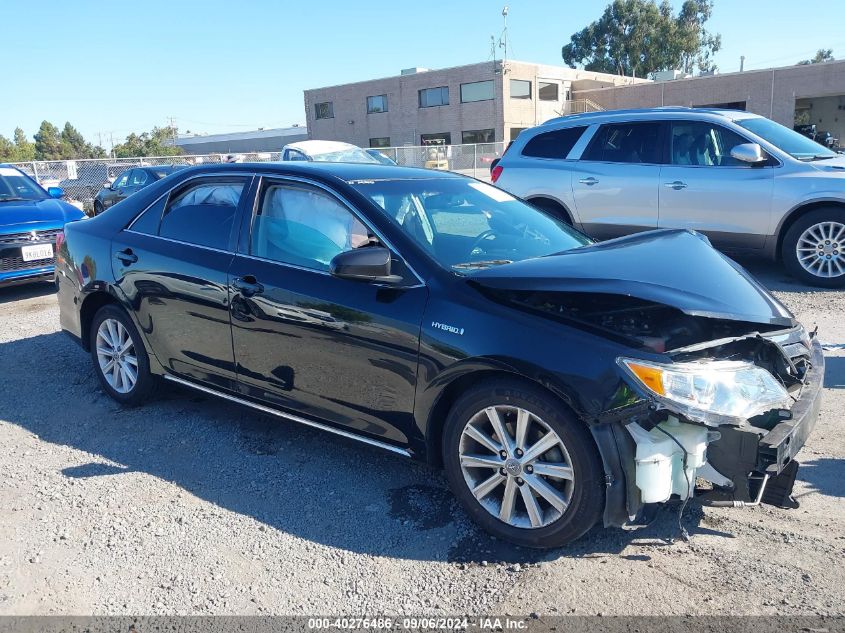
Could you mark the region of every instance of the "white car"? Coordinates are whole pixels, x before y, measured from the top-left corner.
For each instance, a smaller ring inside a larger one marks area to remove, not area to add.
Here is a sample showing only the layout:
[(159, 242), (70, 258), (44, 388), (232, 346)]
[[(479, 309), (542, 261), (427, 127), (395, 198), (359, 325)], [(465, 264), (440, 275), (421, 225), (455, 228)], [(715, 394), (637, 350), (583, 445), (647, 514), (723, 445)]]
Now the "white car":
[(357, 163), (366, 163), (381, 164), (378, 160), (359, 147), (345, 142), (318, 140), (307, 140), (285, 145), (282, 151), (282, 161), (303, 161)]

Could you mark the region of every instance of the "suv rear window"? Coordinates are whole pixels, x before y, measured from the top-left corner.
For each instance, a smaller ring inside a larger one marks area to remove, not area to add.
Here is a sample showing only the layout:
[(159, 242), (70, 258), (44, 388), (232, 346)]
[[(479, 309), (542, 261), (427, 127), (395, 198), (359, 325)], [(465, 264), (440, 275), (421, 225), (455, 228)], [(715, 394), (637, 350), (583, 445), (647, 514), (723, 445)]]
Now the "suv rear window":
[(603, 125), (596, 134), (580, 160), (622, 163), (646, 163), (655, 164), (661, 162), (660, 130), (661, 122), (629, 122), (631, 123), (609, 124)]
[(522, 150), (522, 156), (557, 159), (565, 159), (586, 129), (585, 126), (560, 129), (540, 134), (531, 139)]

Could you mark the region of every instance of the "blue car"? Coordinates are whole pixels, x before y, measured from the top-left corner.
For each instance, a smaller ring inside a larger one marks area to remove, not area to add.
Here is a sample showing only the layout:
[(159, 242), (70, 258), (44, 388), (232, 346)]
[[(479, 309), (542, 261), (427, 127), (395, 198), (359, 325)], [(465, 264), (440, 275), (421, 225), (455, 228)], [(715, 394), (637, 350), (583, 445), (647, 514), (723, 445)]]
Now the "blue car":
[(64, 225), (68, 222), (85, 218), (84, 213), (75, 207), (59, 199), (64, 194), (60, 188), (52, 187), (46, 191), (30, 177), (14, 167), (0, 164), (0, 287), (21, 283), (49, 280), (53, 278), (56, 247), (56, 240), (62, 238)]

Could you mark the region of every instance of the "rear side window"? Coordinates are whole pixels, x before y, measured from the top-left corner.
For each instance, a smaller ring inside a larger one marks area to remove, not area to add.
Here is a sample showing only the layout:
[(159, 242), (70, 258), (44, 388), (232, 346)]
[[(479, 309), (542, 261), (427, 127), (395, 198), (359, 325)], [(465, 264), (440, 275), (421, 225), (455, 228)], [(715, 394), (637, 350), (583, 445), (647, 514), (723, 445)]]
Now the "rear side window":
[(223, 250), (227, 249), (234, 219), (247, 179), (243, 178), (226, 178), (224, 179), (204, 179), (191, 183), (172, 194), (162, 215), (158, 232), (159, 236), (184, 242)]
[(529, 157), (557, 159), (565, 159), (587, 127), (572, 127), (539, 134), (530, 140), (523, 149), (522, 155)]
[(596, 134), (580, 160), (635, 164), (640, 163), (654, 164), (661, 162), (660, 134), (661, 122), (631, 122), (625, 123), (603, 125)]

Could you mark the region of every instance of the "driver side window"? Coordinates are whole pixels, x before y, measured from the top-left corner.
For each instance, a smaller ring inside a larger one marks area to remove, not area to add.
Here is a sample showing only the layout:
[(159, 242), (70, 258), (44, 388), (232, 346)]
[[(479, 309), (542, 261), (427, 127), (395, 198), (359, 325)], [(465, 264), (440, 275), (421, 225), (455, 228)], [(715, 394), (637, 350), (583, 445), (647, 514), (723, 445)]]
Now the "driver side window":
[(132, 170), (127, 170), (120, 175), (115, 181), (112, 186), (113, 189), (118, 189), (126, 186), (129, 178), (129, 176)]
[(263, 190), (257, 212), (253, 221), (250, 252), (254, 256), (316, 270), (327, 271), (332, 258), (338, 254), (368, 244), (369, 230), (349, 210), (336, 199), (323, 191), (309, 186), (270, 182)]

